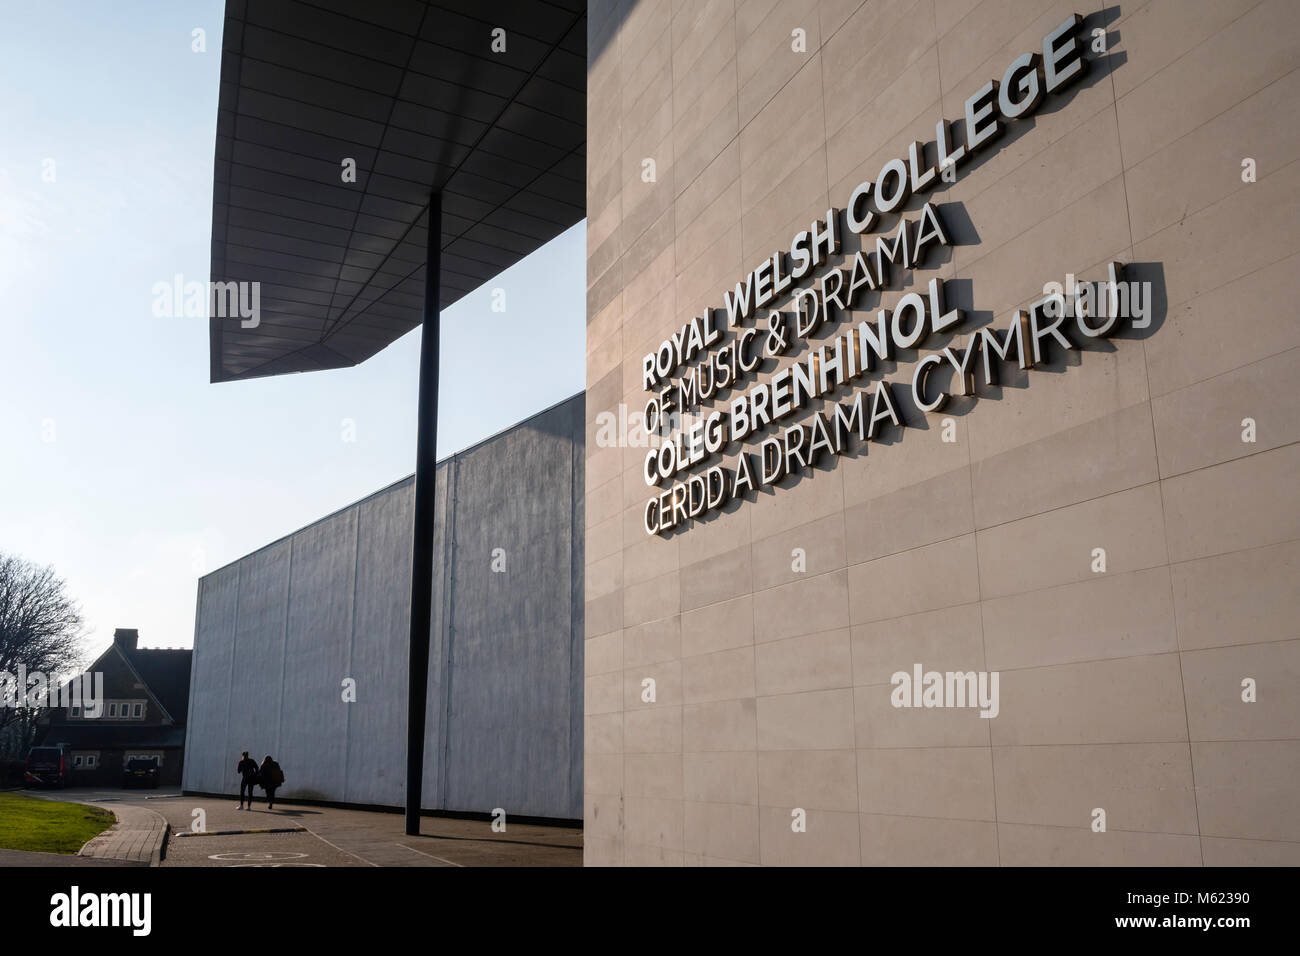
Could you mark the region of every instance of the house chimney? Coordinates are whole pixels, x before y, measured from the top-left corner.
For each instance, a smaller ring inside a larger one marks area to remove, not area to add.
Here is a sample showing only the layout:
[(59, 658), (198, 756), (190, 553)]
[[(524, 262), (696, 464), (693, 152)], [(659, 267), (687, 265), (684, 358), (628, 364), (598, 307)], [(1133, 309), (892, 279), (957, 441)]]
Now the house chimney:
[(113, 639), (115, 644), (125, 651), (136, 651), (138, 643), (138, 629), (116, 628), (114, 634)]

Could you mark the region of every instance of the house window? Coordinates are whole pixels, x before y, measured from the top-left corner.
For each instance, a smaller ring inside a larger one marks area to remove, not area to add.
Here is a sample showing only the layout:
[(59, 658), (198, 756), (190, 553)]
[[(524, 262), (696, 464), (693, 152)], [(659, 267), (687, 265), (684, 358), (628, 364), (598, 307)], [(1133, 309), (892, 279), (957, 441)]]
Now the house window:
[(80, 755), (76, 755), (73, 760), (73, 764), (74, 768), (81, 768), (83, 764), (83, 757)]
[(113, 702), (108, 705), (108, 715), (111, 719), (117, 717), (117, 702)]
[(143, 704), (139, 702), (133, 703), (132, 712), (132, 718), (139, 719), (143, 717)]
[(94, 769), (97, 764), (97, 755), (92, 754), (85, 757), (85, 765), (87, 769)]
[(81, 707), (78, 703), (78, 705), (71, 705), (70, 710), (70, 718), (79, 718), (81, 715)]

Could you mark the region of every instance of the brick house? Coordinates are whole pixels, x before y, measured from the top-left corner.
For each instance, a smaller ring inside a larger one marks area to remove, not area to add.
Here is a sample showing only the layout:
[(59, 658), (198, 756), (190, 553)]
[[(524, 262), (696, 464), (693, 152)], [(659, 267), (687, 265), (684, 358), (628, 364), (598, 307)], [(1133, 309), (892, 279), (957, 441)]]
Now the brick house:
[(189, 695), (192, 649), (139, 649), (137, 629), (118, 628), (111, 644), (84, 673), (103, 673), (103, 706), (99, 717), (86, 717), (78, 705), (50, 709), (36, 738), (45, 745), (63, 744), (70, 751), (72, 784), (117, 788), (125, 761), (133, 757), (157, 757), (163, 786), (180, 786)]

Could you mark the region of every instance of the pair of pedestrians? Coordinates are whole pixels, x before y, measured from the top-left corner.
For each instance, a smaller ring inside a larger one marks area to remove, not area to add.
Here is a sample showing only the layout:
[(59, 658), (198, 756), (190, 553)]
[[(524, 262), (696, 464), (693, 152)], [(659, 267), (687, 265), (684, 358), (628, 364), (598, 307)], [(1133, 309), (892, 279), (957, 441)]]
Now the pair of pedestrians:
[(284, 783), (284, 775), (279, 765), (270, 755), (266, 755), (260, 766), (249, 756), (249, 752), (244, 751), (236, 769), (241, 778), (240, 791), (240, 802), (237, 809), (244, 809), (245, 790), (247, 790), (247, 809), (251, 810), (253, 801), (254, 787), (259, 785), (265, 790), (268, 800), (268, 809), (273, 809), (276, 789)]

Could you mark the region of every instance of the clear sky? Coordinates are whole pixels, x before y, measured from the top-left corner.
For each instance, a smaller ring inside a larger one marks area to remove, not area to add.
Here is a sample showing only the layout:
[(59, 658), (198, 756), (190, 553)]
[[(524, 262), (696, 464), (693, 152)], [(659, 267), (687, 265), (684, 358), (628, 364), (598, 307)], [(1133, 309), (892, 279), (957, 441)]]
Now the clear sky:
[[(153, 317), (151, 287), (180, 273), (188, 281), (209, 279), (212, 173), (223, 3), (206, 0), (118, 3), (83, 1), (6, 5), (0, 39), (0, 457), (0, 550), (55, 567), (85, 611), (88, 653), (103, 649), (115, 627), (137, 627), (143, 646), (192, 646), (197, 578), (413, 471), (418, 331), (356, 368), (218, 385), (208, 385), (208, 320)], [(580, 224), (443, 313), (439, 456), (450, 454), (583, 389), (585, 372), (585, 224)], [(462, 358), (490, 341), (496, 366), (487, 382)], [(207, 52), (191, 52), (191, 30), (206, 29)], [(492, 287), (506, 289), (506, 312), (490, 310)], [(355, 442), (344, 441), (347, 419), (354, 423)]]

